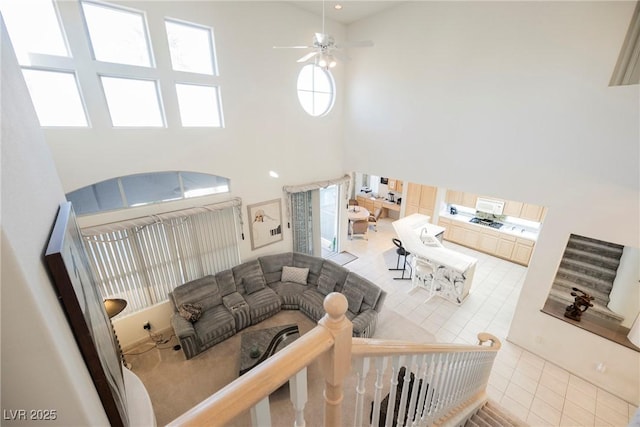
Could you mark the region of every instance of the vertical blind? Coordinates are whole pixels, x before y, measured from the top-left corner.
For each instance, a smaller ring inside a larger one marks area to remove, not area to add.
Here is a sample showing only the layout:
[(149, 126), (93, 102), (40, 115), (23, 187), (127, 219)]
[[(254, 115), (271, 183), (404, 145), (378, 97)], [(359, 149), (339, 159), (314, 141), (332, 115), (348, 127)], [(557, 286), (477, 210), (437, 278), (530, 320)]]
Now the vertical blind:
[(220, 209), (164, 218), (140, 226), (128, 224), (125, 228), (118, 229), (117, 224), (111, 224), (108, 230), (89, 235), (83, 230), (90, 263), (95, 272), (99, 289), (103, 298), (124, 298), (128, 303), (125, 313), (132, 313), (166, 300), (174, 288), (186, 282), (233, 267), (240, 262), (238, 240), (236, 207), (225, 207)]

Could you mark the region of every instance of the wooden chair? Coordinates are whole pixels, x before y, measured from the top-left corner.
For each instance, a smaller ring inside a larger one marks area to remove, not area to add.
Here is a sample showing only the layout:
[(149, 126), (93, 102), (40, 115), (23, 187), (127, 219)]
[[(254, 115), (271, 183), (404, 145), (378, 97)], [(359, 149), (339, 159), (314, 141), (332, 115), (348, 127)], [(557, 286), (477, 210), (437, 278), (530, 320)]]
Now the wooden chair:
[(369, 225), (373, 227), (374, 231), (378, 232), (377, 231), (377, 224), (378, 220), (381, 215), (382, 211), (382, 208), (377, 208), (374, 213), (375, 214), (370, 215), (368, 219)]
[(352, 229), (351, 238), (358, 236), (362, 237), (368, 240), (368, 235), (367, 235), (369, 223), (367, 219), (363, 219), (365, 220), (357, 220), (352, 222)]
[(355, 199), (349, 199), (348, 203), (348, 207), (355, 206), (359, 206), (359, 204), (357, 200)]

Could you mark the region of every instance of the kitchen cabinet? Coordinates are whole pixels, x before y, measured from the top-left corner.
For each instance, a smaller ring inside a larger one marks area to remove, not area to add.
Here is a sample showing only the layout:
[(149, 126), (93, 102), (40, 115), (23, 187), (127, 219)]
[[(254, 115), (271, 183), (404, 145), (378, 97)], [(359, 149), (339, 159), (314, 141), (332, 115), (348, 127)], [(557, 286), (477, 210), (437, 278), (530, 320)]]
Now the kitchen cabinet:
[(515, 247), (515, 242), (516, 238), (512, 236), (500, 236), (496, 250), (495, 255), (499, 257), (507, 259), (511, 259), (514, 247)]
[(371, 199), (365, 199), (364, 204), (364, 208), (368, 210), (370, 213), (374, 211), (374, 201)]
[(543, 208), (541, 206), (525, 203), (524, 203), (521, 211), (520, 218), (521, 218), (533, 221), (540, 222), (541, 220)]
[(511, 259), (515, 262), (525, 265), (528, 265), (533, 251), (534, 242), (526, 239), (518, 238), (516, 240)]
[(419, 213), (433, 217), (435, 208), (435, 204), (437, 189), (436, 187), (422, 185), (419, 206)]
[(480, 233), (479, 243), (478, 248), (482, 251), (493, 255), (497, 253), (497, 249), (500, 239), (498, 234), (491, 232), (488, 230)]
[(462, 195), (462, 200), (461, 204), (466, 207), (469, 207), (475, 209), (477, 198), (477, 194), (465, 192)]
[(527, 266), (531, 257), (535, 243), (533, 240), (526, 239), (491, 229), (481, 225), (477, 225), (446, 218), (440, 218), (438, 224), (445, 228), (444, 239), (486, 253)]
[(504, 200), (505, 204), (504, 206), (503, 215), (514, 217), (519, 217), (521, 213), (523, 205), (523, 203), (521, 202), (516, 201)]
[(388, 183), (387, 185), (389, 190), (394, 192), (397, 193), (401, 193), (403, 190), (403, 181), (391, 178), (388, 179)]
[(406, 200), (404, 201), (405, 207), (405, 217), (414, 213), (419, 213), (433, 217), (435, 208), (435, 203), (437, 188), (430, 186), (412, 183), (408, 183)]
[(459, 191), (451, 190), (447, 190), (445, 198), (445, 202), (448, 204), (462, 205), (462, 198), (463, 192)]

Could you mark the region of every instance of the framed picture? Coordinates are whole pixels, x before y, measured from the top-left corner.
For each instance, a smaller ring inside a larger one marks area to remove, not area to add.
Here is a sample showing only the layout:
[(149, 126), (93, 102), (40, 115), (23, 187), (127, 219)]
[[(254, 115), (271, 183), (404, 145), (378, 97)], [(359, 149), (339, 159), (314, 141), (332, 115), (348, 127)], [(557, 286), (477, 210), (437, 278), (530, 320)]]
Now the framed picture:
[(250, 234), (252, 250), (283, 240), (282, 227), (281, 199), (273, 200), (247, 206), (248, 212), (248, 216), (250, 223)]
[(110, 320), (107, 316), (103, 301), (96, 286), (96, 282), (89, 264), (73, 209), (69, 201), (61, 204), (45, 254), (45, 260), (52, 277), (56, 290), (77, 343), (93, 381), (111, 426), (125, 426), (129, 424), (128, 419), (120, 350)]

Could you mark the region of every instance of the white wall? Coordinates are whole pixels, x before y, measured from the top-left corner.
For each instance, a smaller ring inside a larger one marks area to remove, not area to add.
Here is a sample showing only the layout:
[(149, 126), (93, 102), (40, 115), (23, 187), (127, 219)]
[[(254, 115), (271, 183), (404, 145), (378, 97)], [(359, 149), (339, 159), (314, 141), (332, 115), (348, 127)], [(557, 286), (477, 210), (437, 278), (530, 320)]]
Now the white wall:
[[(327, 116), (315, 118), (306, 114), (299, 105), (296, 89), (297, 74), (302, 66), (295, 61), (307, 51), (296, 49), (274, 51), (273, 46), (311, 44), (314, 32), (321, 30), (322, 18), (285, 2), (124, 1), (120, 4), (146, 12), (156, 63), (160, 66), (170, 64), (164, 25), (164, 16), (213, 27), (216, 46), (225, 125), (224, 129), (181, 129), (172, 85), (177, 76), (159, 71), (168, 127), (163, 129), (112, 129), (95, 71), (78, 75), (92, 123), (91, 129), (45, 129), (45, 135), (54, 157), (65, 193), (113, 177), (153, 171), (184, 170), (220, 175), (230, 179), (232, 194), (133, 209), (78, 221), (83, 226), (189, 206), (208, 203), (234, 196), (243, 198), (244, 240), (240, 244), (241, 259), (248, 260), (266, 254), (291, 250), (291, 230), (287, 228), (286, 208), (282, 187), (344, 176), (342, 164), (342, 117), (344, 97), (343, 66), (333, 69), (338, 95), (332, 111)], [(252, 251), (246, 205), (282, 197), (284, 241)], [(148, 337), (141, 325), (149, 319), (155, 332), (169, 328), (170, 304), (164, 303), (144, 312), (114, 319), (114, 325), (124, 348)], [(94, 70), (81, 20), (77, 2), (60, 2), (60, 11), (76, 66), (81, 72)], [(344, 40), (345, 27), (327, 20), (326, 29), (339, 40)], [(279, 173), (279, 179), (269, 178), (270, 169)]]
[[(185, 170), (221, 175), (230, 179), (232, 195), (242, 197), (244, 205), (282, 197), (282, 186), (340, 177), (344, 174), (341, 162), (341, 146), (343, 98), (342, 67), (333, 69), (339, 95), (334, 108), (326, 117), (314, 118), (306, 114), (299, 105), (296, 90), (297, 75), (301, 67), (296, 61), (306, 50), (274, 50), (273, 45), (295, 45), (311, 43), (312, 34), (321, 27), (321, 18), (294, 6), (279, 2), (125, 2), (125, 6), (146, 12), (157, 64), (170, 64), (163, 19), (167, 16), (213, 27), (216, 44), (225, 124), (223, 129), (181, 129), (171, 86), (176, 76), (162, 72), (161, 88), (169, 127), (161, 129), (115, 129), (111, 127), (98, 80), (94, 77), (79, 79), (86, 97), (93, 127), (89, 129), (46, 129), (45, 134), (57, 165), (65, 192), (113, 177), (150, 171)], [(243, 258), (253, 258), (262, 254), (290, 248), (290, 230), (285, 229), (284, 243), (269, 246), (257, 251), (251, 251), (245, 210), (245, 241), (241, 249)], [(66, 27), (78, 36), (83, 34), (76, 2), (62, 2), (60, 12)], [(76, 37), (69, 42), (79, 70), (92, 69), (88, 46)], [(328, 27), (339, 39), (344, 34), (344, 27), (327, 23)], [(278, 172), (281, 178), (273, 179), (267, 174), (271, 170)]]
[(43, 256), (60, 202), (64, 201), (64, 194), (50, 153), (37, 120), (3, 25), (0, 23), (2, 33), (1, 102), (2, 177), (1, 272), (2, 291), (1, 306), (1, 331), (2, 335), (1, 362), (2, 381), (0, 394), (3, 413), (2, 425), (31, 425), (35, 423), (26, 412), (26, 421), (12, 420), (9, 411), (37, 409), (57, 411), (55, 421), (43, 421), (50, 425), (71, 426), (107, 425), (108, 421), (44, 265)]
[[(534, 253), (508, 339), (627, 400), (639, 404), (640, 354), (541, 313), (570, 232), (635, 247), (640, 247), (639, 210), (639, 99), (637, 86), (607, 87), (634, 8), (635, 2), (407, 2), (348, 27), (349, 39), (373, 39), (375, 48), (354, 50), (346, 81), (348, 97), (345, 107), (345, 167), (425, 184), (485, 194), (547, 206), (549, 210)], [(605, 374), (594, 370), (599, 361), (608, 365)]]

